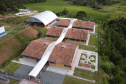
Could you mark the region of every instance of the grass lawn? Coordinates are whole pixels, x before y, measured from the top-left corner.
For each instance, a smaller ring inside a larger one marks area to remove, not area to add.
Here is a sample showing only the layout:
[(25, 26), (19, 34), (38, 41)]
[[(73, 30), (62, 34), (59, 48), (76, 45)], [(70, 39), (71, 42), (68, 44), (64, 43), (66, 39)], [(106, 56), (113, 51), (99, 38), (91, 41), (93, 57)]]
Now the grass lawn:
[(95, 10), (89, 7), (85, 6), (80, 6), (72, 5), (68, 4), (62, 0), (46, 0), (46, 2), (42, 3), (33, 3), (35, 4), (32, 3), (28, 4), (24, 4), (25, 7), (29, 9), (39, 10), (37, 11), (41, 12), (46, 10), (58, 12), (61, 11), (66, 8), (70, 13), (75, 13), (75, 14), (79, 11), (85, 11), (87, 15), (87, 17), (93, 17), (94, 19), (101, 20), (106, 20), (106, 17), (107, 13), (102, 13)]
[(44, 38), (46, 37), (46, 32), (49, 30), (45, 28), (38, 28), (34, 27), (34, 29), (35, 29), (40, 32), (41, 32), (41, 37)]
[(5, 72), (9, 74), (12, 74), (22, 65), (14, 62), (11, 62), (9, 65), (4, 68)]
[(4, 84), (6, 83), (1, 83), (0, 81), (0, 84)]
[(4, 25), (5, 27), (5, 31), (7, 32), (7, 36), (6, 34), (5, 36), (1, 37), (0, 41), (2, 41), (11, 36), (24, 29), (25, 29), (24, 25), (24, 21), (27, 20), (25, 19), (29, 17), (27, 16), (23, 16), (19, 17), (11, 17), (5, 18), (0, 20), (0, 25)]
[(64, 80), (63, 84), (96, 84), (94, 83), (93, 83), (86, 81), (75, 78), (67, 76), (66, 76)]
[(9, 83), (7, 84), (19, 84), (20, 80), (16, 79), (11, 79)]
[(82, 53), (80, 58), (78, 66), (83, 66), (82, 62), (81, 64), (80, 61), (81, 60), (85, 60), (85, 58), (82, 58), (82, 54), (83, 56), (84, 54), (87, 59), (87, 55), (83, 53)]
[(121, 2), (121, 3), (116, 4), (109, 6), (105, 6), (101, 7), (104, 9), (98, 10), (99, 12), (103, 12), (106, 13), (104, 12), (108, 13), (107, 18), (112, 19), (114, 19), (120, 17), (126, 17), (126, 2), (122, 1)]
[(97, 48), (98, 44), (98, 35), (97, 34), (93, 35), (95, 34), (90, 34), (90, 36), (89, 45), (94, 46)]
[(97, 48), (89, 46), (81, 45), (79, 45), (79, 49), (87, 50), (92, 51), (93, 51), (97, 52)]
[(97, 72), (93, 72), (81, 69), (75, 68), (74, 75), (80, 77), (92, 80), (97, 80), (97, 74), (96, 76)]
[(91, 55), (89, 58), (90, 59), (92, 57), (95, 59), (90, 61), (92, 62), (95, 62), (96, 60), (96, 56), (95, 55)]
[(98, 33), (98, 26), (96, 26), (95, 29), (95, 33)]

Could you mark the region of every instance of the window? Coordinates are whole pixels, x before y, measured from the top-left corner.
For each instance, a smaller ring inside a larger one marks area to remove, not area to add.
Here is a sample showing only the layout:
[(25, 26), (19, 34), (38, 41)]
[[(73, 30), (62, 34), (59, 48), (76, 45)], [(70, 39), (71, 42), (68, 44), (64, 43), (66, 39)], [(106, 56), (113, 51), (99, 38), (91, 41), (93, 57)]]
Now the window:
[(51, 62), (51, 61), (48, 63), (57, 64), (55, 62)]
[(70, 67), (71, 69), (71, 66), (67, 65), (63, 65), (66, 67)]

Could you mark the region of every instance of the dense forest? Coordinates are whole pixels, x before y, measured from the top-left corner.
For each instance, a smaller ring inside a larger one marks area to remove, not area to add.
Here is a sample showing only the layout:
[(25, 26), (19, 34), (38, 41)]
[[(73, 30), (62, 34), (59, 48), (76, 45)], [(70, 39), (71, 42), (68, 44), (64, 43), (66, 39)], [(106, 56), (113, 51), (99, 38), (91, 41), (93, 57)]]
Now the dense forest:
[(126, 1), (126, 0), (65, 0), (63, 1), (68, 1), (70, 4), (82, 6), (90, 6), (94, 8), (101, 9), (102, 7), (102, 5), (112, 5), (118, 3), (122, 1)]
[(126, 57), (125, 53), (126, 55), (126, 18), (121, 17), (121, 18), (113, 20), (111, 20), (108, 22), (103, 24), (103, 28), (102, 26), (104, 32), (101, 32), (101, 41), (100, 50), (100, 54), (102, 57), (104, 61), (103, 65), (102, 66), (102, 67), (104, 70), (109, 76), (108, 81), (109, 79), (110, 84), (126, 84)]
[(22, 5), (28, 3), (38, 3), (47, 1), (45, 0), (0, 0), (0, 14), (4, 14), (4, 12), (9, 11), (19, 12), (18, 11), (18, 9), (21, 8), (26, 8)]

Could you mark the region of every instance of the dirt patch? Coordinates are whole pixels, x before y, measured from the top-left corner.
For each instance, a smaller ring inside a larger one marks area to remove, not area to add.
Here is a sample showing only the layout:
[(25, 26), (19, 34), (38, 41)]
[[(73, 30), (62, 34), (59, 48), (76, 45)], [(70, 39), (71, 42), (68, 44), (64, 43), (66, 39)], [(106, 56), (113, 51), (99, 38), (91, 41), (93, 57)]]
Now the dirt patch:
[(1, 63), (8, 59), (9, 57), (13, 55), (15, 50), (21, 47), (23, 45), (13, 36), (0, 43), (0, 47), (1, 45), (0, 50), (0, 66), (1, 64)]
[(30, 38), (34, 38), (38, 36), (38, 31), (37, 30), (30, 28), (28, 28), (20, 32), (22, 33), (22, 34)]
[[(10, 57), (14, 55), (22, 48), (24, 44), (21, 42), (20, 43), (20, 39), (19, 41), (20, 37), (19, 39), (14, 36), (16, 35), (12, 36), (1, 42), (0, 43), (0, 65), (6, 60), (10, 58)], [(22, 32), (17, 33), (17, 35), (20, 34), (22, 34), (27, 38), (33, 39), (37, 37), (38, 33), (38, 31), (34, 29), (30, 28), (28, 28), (21, 31)], [(25, 39), (24, 40), (25, 42)]]

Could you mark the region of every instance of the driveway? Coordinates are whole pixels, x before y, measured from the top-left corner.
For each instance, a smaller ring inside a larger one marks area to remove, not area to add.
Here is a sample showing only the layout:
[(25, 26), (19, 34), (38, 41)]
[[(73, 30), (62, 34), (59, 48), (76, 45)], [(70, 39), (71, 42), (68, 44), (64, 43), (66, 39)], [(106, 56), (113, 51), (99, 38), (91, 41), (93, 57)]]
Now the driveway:
[(12, 74), (18, 77), (28, 79), (28, 74), (33, 68), (33, 67), (25, 65), (22, 65)]
[(48, 71), (44, 71), (46, 72), (42, 72), (40, 80), (43, 84), (63, 84), (63, 83), (65, 76), (66, 75), (59, 74), (54, 72)]

